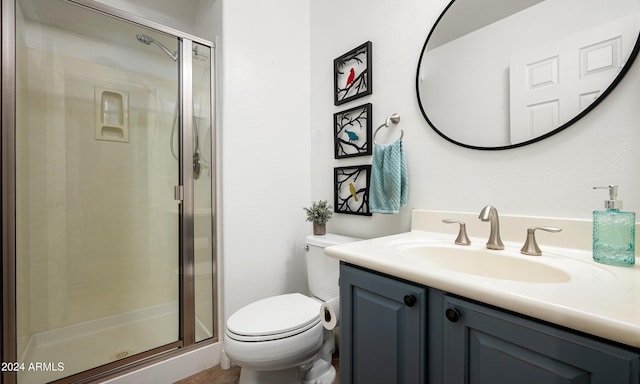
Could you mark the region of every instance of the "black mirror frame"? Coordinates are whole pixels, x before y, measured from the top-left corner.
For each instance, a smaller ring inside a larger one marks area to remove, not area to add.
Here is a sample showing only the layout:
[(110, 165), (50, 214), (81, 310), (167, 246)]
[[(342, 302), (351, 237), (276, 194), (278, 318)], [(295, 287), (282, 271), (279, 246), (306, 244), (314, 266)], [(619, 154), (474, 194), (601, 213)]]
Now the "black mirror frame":
[(415, 86), (416, 94), (418, 105), (423, 116), (431, 128), (440, 136), (446, 140), (456, 145), (470, 149), (493, 151), (511, 149), (520, 147), (538, 142), (556, 134), (567, 128), (579, 120), (591, 111), (605, 99), (613, 90), (627, 73), (637, 57), (640, 50), (640, 32), (627, 61), (612, 83), (603, 91), (601, 95), (586, 108), (573, 118), (554, 130), (530, 140), (514, 144), (503, 146), (487, 147), (477, 146), (460, 142), (450, 138), (437, 128), (434, 123), (430, 120), (420, 100), (420, 68), (429, 40), (440, 22), (446, 13), (456, 0), (451, 0), (439, 16), (430, 31), (420, 53), (417, 66)]

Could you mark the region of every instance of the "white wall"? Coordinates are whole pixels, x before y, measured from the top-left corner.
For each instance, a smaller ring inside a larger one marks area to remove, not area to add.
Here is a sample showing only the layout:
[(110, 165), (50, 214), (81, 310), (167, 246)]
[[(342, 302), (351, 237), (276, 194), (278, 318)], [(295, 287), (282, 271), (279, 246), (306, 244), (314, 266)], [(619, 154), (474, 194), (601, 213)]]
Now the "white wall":
[[(354, 236), (371, 237), (409, 230), (410, 208), (478, 212), (486, 203), (495, 205), (500, 213), (575, 218), (591, 218), (592, 209), (600, 209), (607, 194), (592, 190), (591, 186), (615, 183), (620, 184), (620, 196), (628, 210), (640, 211), (640, 182), (637, 165), (640, 161), (640, 117), (638, 83), (640, 79), (640, 66), (636, 63), (619, 86), (591, 113), (570, 128), (542, 142), (521, 148), (498, 152), (469, 150), (446, 142), (430, 129), (419, 112), (414, 87), (416, 69), (420, 50), (435, 20), (448, 1), (444, 0), (431, 1), (409, 0), (399, 2), (356, 0), (347, 2), (336, 0), (311, 0), (311, 94), (312, 178), (311, 199), (333, 199), (333, 167), (338, 166), (370, 163), (370, 157), (341, 160), (333, 160), (332, 113), (366, 102), (373, 103), (374, 129), (393, 112), (401, 113), (401, 123), (390, 135), (399, 135), (398, 128), (404, 129), (409, 172), (409, 202), (399, 215), (364, 217), (339, 215), (329, 223), (327, 230)], [(340, 106), (333, 106), (332, 89), (332, 60), (368, 39), (373, 42), (373, 95)], [(349, 15), (337, 27), (336, 20)]]
[(306, 274), (303, 248), (305, 235), (310, 234), (311, 224), (306, 222), (302, 207), (309, 204), (311, 178), (310, 171), (310, 111), (309, 2), (296, 0), (234, 0), (223, 2), (222, 11), (221, 78), (221, 181), (223, 205), (221, 227), (224, 265), (222, 275), (224, 283), (224, 311), (226, 318), (236, 310), (254, 300), (276, 294), (306, 290)]

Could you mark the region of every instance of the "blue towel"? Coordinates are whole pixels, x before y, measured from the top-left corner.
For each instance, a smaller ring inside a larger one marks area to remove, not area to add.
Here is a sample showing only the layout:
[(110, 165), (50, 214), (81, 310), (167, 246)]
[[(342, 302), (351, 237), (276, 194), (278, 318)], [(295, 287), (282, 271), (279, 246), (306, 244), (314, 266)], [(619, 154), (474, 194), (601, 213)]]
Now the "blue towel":
[(404, 154), (401, 140), (399, 139), (390, 144), (375, 144), (372, 162), (370, 188), (369, 195), (370, 211), (377, 213), (398, 213), (401, 206), (407, 205), (408, 180), (406, 160)]

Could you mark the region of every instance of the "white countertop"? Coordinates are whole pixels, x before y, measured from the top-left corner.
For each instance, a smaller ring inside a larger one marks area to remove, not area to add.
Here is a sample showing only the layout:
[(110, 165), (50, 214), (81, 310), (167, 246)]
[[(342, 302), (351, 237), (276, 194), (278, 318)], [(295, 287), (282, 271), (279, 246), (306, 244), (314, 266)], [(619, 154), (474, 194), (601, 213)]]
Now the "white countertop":
[[(493, 252), (505, 252), (539, 263), (555, 267), (572, 275), (569, 281), (557, 283), (531, 283), (498, 279), (456, 272), (434, 266), (417, 257), (402, 252), (402, 248), (428, 241), (436, 241), (456, 247), (453, 243), (455, 236), (436, 232), (412, 231), (406, 233), (325, 248), (325, 253), (332, 257), (346, 262), (509, 310), (624, 344), (640, 348), (640, 264), (633, 267), (615, 267), (593, 262), (590, 251), (545, 246), (541, 244), (543, 256), (523, 256), (518, 251), (523, 244), (505, 241), (506, 250)], [(469, 249), (483, 249), (486, 239), (471, 237), (472, 243)]]

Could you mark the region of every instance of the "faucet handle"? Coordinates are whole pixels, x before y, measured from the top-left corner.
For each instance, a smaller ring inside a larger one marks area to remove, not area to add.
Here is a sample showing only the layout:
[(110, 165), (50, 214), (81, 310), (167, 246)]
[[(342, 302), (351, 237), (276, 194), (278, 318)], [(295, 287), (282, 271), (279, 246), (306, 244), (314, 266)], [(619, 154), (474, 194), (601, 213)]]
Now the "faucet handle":
[(539, 229), (544, 231), (551, 232), (559, 232), (563, 229), (553, 227), (543, 226), (538, 227), (531, 227), (527, 229), (527, 237), (525, 242), (523, 246), (520, 251), (522, 254), (534, 256), (540, 256), (542, 253), (537, 243), (535, 236), (535, 230)]
[(460, 245), (469, 245), (472, 243), (471, 242), (467, 235), (466, 228), (466, 223), (460, 220), (452, 219), (443, 219), (442, 222), (447, 224), (451, 224), (455, 223), (459, 224), (459, 232), (457, 237), (455, 241), (455, 244)]

